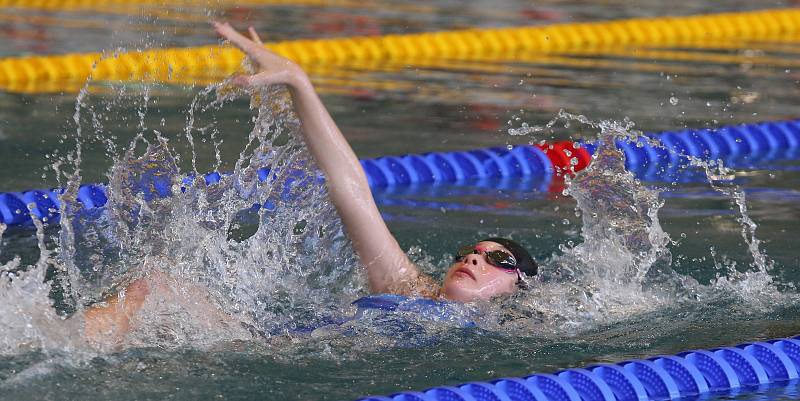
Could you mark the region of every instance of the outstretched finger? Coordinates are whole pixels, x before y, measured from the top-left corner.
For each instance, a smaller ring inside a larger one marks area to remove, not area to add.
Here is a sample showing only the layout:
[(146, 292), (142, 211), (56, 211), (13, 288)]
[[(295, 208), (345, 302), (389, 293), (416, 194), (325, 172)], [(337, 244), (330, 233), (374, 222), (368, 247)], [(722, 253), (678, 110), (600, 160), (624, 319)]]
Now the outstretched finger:
[(255, 43), (235, 30), (229, 23), (221, 23), (214, 21), (212, 23), (217, 33), (250, 55)]
[(256, 31), (255, 30), (251, 25), (249, 28), (248, 26), (248, 31), (252, 40), (253, 41), (257, 44), (261, 46), (263, 46), (263, 42)]

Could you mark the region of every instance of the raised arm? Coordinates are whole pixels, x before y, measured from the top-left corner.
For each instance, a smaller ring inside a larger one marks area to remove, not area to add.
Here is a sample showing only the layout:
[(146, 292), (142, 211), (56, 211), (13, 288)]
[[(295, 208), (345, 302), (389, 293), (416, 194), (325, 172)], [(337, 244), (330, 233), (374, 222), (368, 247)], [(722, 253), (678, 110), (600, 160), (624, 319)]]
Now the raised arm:
[(359, 161), (315, 91), (307, 75), (297, 64), (266, 49), (254, 30), (250, 28), (250, 39), (238, 33), (229, 24), (213, 23), (217, 32), (244, 51), (259, 68), (255, 75), (238, 77), (234, 83), (244, 87), (256, 87), (284, 83), (290, 90), (296, 111), (302, 124), (302, 132), (306, 144), (325, 176), (330, 197), (338, 212), (362, 264), (366, 267), (370, 290), (374, 293), (387, 292), (405, 294), (433, 295), (438, 287), (411, 262), (385, 224), (374, 201), (364, 172)]

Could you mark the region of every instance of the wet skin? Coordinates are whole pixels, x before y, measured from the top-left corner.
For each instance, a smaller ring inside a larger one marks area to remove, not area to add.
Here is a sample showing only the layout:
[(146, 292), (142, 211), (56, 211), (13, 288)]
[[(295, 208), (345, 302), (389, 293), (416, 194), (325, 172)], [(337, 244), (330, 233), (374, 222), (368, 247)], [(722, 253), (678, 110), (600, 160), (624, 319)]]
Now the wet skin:
[(501, 295), (513, 293), (517, 288), (518, 274), (516, 270), (507, 270), (491, 265), (485, 256), (485, 252), (499, 250), (510, 253), (506, 248), (495, 242), (484, 241), (479, 243), (474, 248), (481, 253), (471, 253), (450, 266), (446, 275), (442, 287), (441, 294), (447, 299), (462, 302), (468, 302), (480, 299), (489, 299)]

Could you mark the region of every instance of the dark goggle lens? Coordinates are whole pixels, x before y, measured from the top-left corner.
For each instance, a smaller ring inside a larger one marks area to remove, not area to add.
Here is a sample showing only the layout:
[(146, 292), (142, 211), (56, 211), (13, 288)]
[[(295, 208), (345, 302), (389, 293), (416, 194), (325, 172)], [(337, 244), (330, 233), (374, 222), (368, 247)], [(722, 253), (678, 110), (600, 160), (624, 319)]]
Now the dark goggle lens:
[[(485, 252), (488, 262), (494, 266), (505, 269), (512, 270), (516, 269), (516, 265), (517, 263), (513, 255), (500, 250), (491, 251)], [(454, 260), (459, 261), (466, 256), (473, 253), (479, 254), (481, 252), (475, 249), (474, 246), (465, 246), (460, 249)]]
[(516, 269), (517, 263), (513, 255), (503, 251), (496, 250), (492, 251), (486, 252), (486, 256), (488, 260), (492, 265), (506, 269), (511, 270)]
[(470, 254), (474, 253), (478, 253), (478, 251), (472, 246), (465, 246), (461, 248), (460, 248), (457, 254), (456, 258), (462, 258)]

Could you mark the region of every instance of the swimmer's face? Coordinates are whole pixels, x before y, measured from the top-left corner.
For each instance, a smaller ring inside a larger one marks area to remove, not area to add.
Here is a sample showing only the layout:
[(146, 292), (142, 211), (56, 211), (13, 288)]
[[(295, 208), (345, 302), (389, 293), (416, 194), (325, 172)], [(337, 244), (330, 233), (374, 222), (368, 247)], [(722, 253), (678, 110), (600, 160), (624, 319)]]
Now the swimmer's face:
[(486, 241), (476, 244), (475, 249), (480, 253), (472, 253), (455, 262), (449, 269), (445, 277), (442, 288), (442, 292), (445, 298), (461, 302), (468, 302), (480, 299), (488, 299), (500, 295), (513, 293), (517, 287), (518, 274), (516, 270), (508, 270), (496, 267), (489, 263), (484, 252), (500, 250), (509, 253), (508, 249), (497, 243)]

